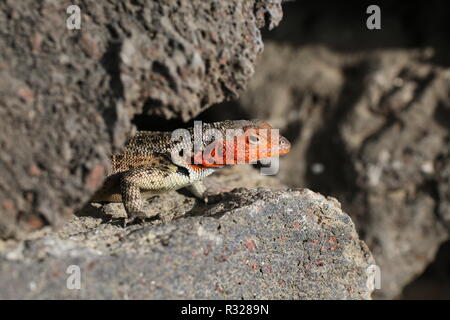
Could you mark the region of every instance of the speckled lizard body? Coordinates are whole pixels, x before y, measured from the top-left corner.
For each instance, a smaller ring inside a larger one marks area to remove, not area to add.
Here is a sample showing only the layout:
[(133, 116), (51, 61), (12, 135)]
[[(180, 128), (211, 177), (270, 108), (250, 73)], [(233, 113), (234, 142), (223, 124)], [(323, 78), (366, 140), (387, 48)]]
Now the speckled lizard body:
[[(123, 202), (126, 211), (129, 218), (140, 217), (146, 217), (142, 210), (143, 200), (159, 193), (186, 187), (197, 197), (205, 199), (205, 189), (201, 180), (223, 166), (249, 162), (288, 153), (290, 149), (290, 144), (287, 139), (277, 134), (273, 134), (272, 128), (266, 121), (252, 120), (229, 120), (215, 123), (201, 123), (200, 132), (190, 128), (184, 131), (193, 144), (200, 141), (200, 148), (191, 153), (187, 152), (182, 160), (173, 158), (173, 153), (183, 155), (178, 151), (183, 148), (188, 151), (193, 145), (186, 145), (185, 140), (173, 138), (172, 132), (162, 132), (140, 131), (126, 142), (122, 152), (111, 155), (112, 169), (102, 187), (92, 198), (90, 202)], [(231, 151), (234, 161), (226, 157), (227, 151)], [(229, 136), (228, 133), (234, 130), (234, 135)], [(258, 150), (250, 154), (249, 150)], [(208, 146), (213, 146), (212, 152)]]

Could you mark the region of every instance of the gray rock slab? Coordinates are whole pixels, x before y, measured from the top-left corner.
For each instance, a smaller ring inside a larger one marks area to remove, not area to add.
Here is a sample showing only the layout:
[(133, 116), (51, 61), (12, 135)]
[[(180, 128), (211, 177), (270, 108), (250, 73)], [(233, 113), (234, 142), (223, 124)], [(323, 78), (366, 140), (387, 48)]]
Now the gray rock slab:
[[(94, 299), (347, 299), (371, 299), (370, 271), (374, 261), (366, 245), (359, 239), (352, 221), (341, 209), (337, 201), (305, 189), (289, 190), (276, 190), (267, 188), (247, 189), (240, 188), (222, 194), (220, 201), (209, 205), (194, 205), (194, 209), (186, 212), (181, 216), (165, 222), (134, 224), (124, 227), (111, 221), (104, 222), (101, 218), (86, 216), (75, 217), (58, 233), (44, 231), (31, 239), (13, 244), (4, 244), (0, 256), (0, 298), (54, 299), (59, 298)], [(67, 268), (72, 265), (79, 266), (81, 274), (81, 290), (69, 290)], [(181, 196), (174, 202), (182, 203), (185, 199)]]

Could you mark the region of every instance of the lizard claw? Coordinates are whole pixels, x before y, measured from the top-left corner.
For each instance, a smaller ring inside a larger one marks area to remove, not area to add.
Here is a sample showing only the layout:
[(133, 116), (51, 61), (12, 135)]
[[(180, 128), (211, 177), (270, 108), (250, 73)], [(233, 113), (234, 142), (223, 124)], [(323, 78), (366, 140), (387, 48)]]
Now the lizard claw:
[(131, 219), (139, 218), (144, 219), (146, 218), (146, 214), (142, 211), (137, 211), (133, 212), (130, 212), (128, 213), (128, 217)]
[(136, 221), (142, 223), (147, 217), (147, 215), (142, 211), (136, 211), (134, 212), (129, 212), (128, 214), (128, 218), (126, 224), (131, 223)]
[(204, 203), (207, 204), (214, 204), (220, 201), (222, 195), (218, 194), (209, 193), (206, 197), (206, 194), (203, 199)]

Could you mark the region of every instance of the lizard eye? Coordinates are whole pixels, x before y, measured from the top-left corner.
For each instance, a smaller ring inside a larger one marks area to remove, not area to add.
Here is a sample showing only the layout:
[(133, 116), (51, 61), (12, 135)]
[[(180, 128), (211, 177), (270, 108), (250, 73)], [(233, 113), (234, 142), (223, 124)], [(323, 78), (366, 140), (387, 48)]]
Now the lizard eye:
[(249, 136), (249, 142), (252, 144), (257, 144), (259, 142), (259, 138), (256, 136)]

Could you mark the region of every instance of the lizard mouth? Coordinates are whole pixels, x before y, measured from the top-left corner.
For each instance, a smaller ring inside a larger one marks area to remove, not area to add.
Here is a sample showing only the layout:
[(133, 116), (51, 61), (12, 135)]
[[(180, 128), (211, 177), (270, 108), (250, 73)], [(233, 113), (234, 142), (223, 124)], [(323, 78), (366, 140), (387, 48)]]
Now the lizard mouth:
[(289, 153), (291, 149), (291, 145), (289, 141), (284, 137), (280, 137), (278, 145), (274, 147), (269, 149), (267, 153), (268, 157), (280, 156), (285, 154)]
[(244, 149), (239, 149), (235, 146), (232, 148), (231, 159), (229, 159), (225, 149), (225, 145), (218, 149), (213, 149), (205, 154), (204, 151), (200, 151), (191, 159), (196, 159), (195, 165), (192, 165), (193, 169), (206, 168), (214, 168), (243, 163), (251, 163), (252, 161), (279, 156), (289, 153), (291, 149), (291, 144), (284, 136), (278, 136), (278, 143), (271, 146), (269, 142), (264, 146), (262, 145), (248, 149), (249, 145), (246, 145)]

